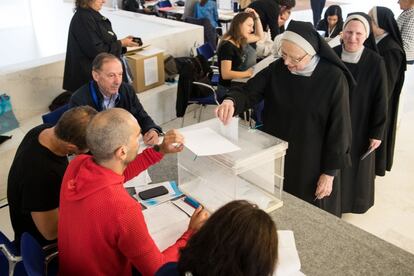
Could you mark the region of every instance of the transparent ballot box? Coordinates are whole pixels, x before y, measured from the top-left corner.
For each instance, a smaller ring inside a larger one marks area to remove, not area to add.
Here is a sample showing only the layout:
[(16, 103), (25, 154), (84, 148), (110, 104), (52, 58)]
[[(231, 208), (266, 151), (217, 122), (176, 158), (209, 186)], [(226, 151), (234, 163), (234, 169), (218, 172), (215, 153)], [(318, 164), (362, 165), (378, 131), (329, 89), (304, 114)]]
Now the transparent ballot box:
[[(254, 203), (267, 212), (271, 212), (283, 205), (282, 197), (283, 183), (284, 161), (288, 143), (282, 140), (258, 130), (253, 130), (241, 124), (235, 118), (232, 131), (225, 127), (216, 119), (203, 122), (182, 129), (185, 139), (188, 131), (200, 130), (208, 128), (225, 137), (229, 141), (241, 149), (226, 153), (207, 156), (198, 156), (186, 147), (178, 156), (178, 177), (179, 187), (182, 192), (196, 200), (212, 213), (225, 204), (233, 200), (244, 199)], [(220, 148), (220, 143), (212, 145)]]

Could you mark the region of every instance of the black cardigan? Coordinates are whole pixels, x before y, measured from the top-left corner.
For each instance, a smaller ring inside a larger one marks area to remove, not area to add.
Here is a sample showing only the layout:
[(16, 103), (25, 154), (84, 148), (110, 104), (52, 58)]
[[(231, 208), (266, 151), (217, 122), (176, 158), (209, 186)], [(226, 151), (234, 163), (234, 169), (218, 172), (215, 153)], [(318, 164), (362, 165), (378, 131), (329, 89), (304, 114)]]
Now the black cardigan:
[[(64, 72), (63, 89), (73, 92), (93, 78), (91, 75), (92, 67), (92, 61), (99, 53), (104, 52), (110, 53), (118, 57), (127, 50), (122, 46), (116, 35), (113, 31), (110, 21), (105, 17), (95, 10), (89, 9), (78, 8), (72, 18), (69, 29), (66, 55)], [(126, 77), (124, 69), (124, 79)]]

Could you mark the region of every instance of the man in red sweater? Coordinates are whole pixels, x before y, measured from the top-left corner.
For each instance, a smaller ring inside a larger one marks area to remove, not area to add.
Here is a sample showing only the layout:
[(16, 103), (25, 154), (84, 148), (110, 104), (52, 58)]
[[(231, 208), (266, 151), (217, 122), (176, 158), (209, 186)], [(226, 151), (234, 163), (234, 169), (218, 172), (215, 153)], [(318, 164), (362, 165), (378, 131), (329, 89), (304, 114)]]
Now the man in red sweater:
[(93, 156), (80, 155), (70, 163), (64, 176), (61, 188), (58, 233), (59, 263), (59, 275), (131, 275), (132, 265), (143, 275), (153, 275), (164, 263), (178, 260), (179, 249), (185, 246), (192, 233), (198, 230), (208, 217), (208, 213), (200, 208), (195, 211), (190, 221), (188, 229), (175, 243), (164, 251), (160, 252), (149, 234), (142, 212), (140, 204), (133, 199), (123, 187), (123, 183), (162, 159), (163, 154), (180, 152), (183, 148), (184, 139), (176, 130), (168, 131), (161, 145), (146, 149), (141, 154), (137, 155), (139, 147), (140, 128), (135, 118), (125, 110), (117, 108), (113, 108), (97, 114), (87, 128), (87, 143)]

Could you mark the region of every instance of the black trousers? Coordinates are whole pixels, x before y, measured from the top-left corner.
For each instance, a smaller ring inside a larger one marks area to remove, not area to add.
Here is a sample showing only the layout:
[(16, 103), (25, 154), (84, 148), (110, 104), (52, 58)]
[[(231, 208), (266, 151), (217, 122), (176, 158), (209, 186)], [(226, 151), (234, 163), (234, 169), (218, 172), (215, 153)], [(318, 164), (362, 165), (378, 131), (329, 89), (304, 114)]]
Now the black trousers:
[(312, 12), (313, 12), (313, 23), (315, 27), (316, 27), (321, 18), (322, 11), (325, 5), (326, 1), (327, 0), (310, 0)]

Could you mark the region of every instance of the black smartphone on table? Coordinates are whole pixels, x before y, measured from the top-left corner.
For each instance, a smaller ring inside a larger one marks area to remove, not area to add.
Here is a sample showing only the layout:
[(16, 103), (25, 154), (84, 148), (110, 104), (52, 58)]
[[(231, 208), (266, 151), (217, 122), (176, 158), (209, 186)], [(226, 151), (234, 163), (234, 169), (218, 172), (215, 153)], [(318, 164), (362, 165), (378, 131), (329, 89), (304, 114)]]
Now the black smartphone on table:
[(144, 45), (143, 44), (141, 38), (137, 37), (133, 37), (132, 40), (132, 41), (136, 43), (140, 46)]
[(168, 190), (163, 186), (159, 186), (143, 191), (139, 192), (138, 195), (141, 199), (146, 200), (152, 198), (153, 198), (167, 194), (168, 194)]

